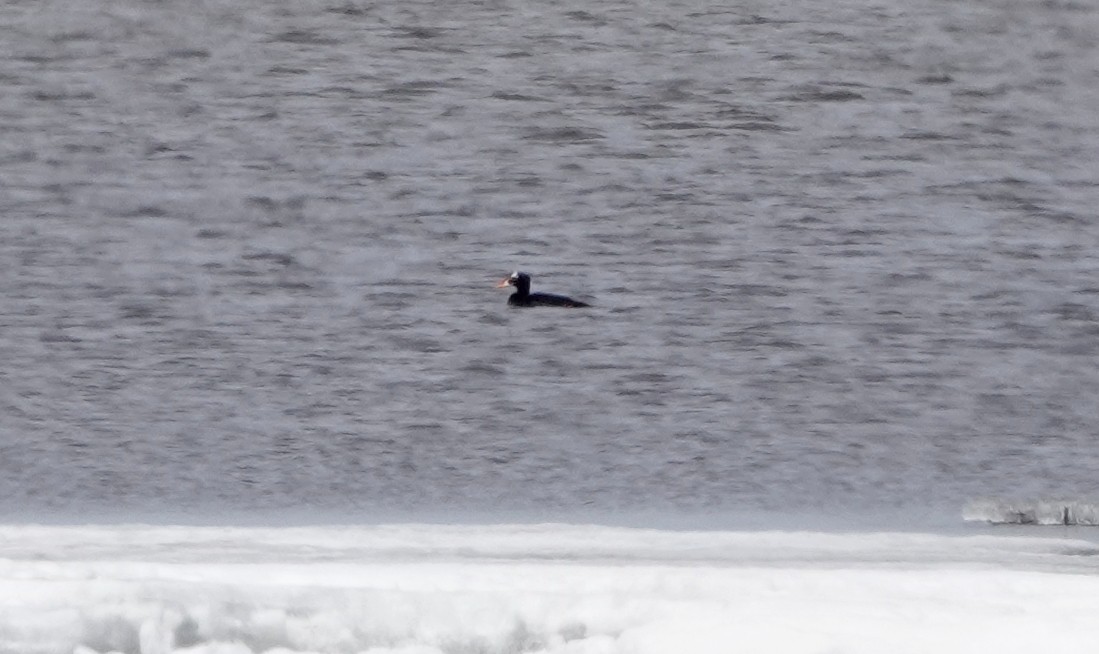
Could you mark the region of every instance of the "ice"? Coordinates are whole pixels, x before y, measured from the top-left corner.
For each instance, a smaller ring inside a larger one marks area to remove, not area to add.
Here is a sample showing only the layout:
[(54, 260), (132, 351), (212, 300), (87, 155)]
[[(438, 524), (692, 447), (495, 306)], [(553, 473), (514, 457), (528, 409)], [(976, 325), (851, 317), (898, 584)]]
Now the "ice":
[(966, 520), (996, 524), (1061, 525), (1081, 525), (1094, 526), (1099, 525), (1099, 503), (1082, 500), (1049, 500), (1015, 501), (987, 498), (972, 501), (967, 504), (963, 513)]
[(0, 526), (0, 652), (295, 654), (306, 652), (399, 652), (403, 654), (506, 652), (597, 653), (760, 652), (1095, 652), (1099, 639), (1099, 546), (1079, 533), (984, 530), (967, 534), (687, 531), (558, 524), (510, 525), (396, 525), (262, 528), (119, 525), (89, 526)]

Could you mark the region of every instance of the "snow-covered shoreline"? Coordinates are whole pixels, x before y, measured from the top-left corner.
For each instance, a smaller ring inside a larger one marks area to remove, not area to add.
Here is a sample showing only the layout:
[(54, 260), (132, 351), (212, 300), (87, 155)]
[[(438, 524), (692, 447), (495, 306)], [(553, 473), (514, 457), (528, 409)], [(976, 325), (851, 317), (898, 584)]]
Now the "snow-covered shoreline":
[(563, 524), (401, 525), (263, 528), (120, 525), (82, 526), (9, 525), (0, 527), (0, 651), (39, 652), (241, 653), (336, 652), (897, 652), (1028, 651), (1091, 652), (1099, 639), (1099, 549), (1094, 542), (1041, 531), (1032, 536), (1011, 534), (949, 535), (887, 532), (679, 531)]

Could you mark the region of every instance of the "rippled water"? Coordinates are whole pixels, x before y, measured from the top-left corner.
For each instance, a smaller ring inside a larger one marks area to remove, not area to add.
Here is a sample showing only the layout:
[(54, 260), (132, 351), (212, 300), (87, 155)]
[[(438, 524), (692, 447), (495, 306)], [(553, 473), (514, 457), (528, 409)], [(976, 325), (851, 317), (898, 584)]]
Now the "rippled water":
[[(703, 3), (484, 1), (375, 3), (352, 0), (157, 2), (102, 0), (81, 3), (15, 1), (1, 5), (0, 116), (0, 512), (7, 514), (160, 510), (489, 511), (881, 511), (926, 509), (953, 516), (974, 496), (1092, 497), (1096, 494), (1099, 363), (1099, 186), (1093, 174), (1099, 153), (1099, 12), (1089, 3), (995, 1)], [(590, 310), (511, 310), (493, 282), (517, 267), (533, 274), (536, 287), (592, 301)]]

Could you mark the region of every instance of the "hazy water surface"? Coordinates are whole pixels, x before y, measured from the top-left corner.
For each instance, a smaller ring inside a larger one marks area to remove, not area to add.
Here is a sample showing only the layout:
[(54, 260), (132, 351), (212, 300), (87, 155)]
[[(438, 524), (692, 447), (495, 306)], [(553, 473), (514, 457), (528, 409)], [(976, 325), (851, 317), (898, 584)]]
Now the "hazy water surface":
[[(361, 2), (356, 0), (156, 2), (98, 0), (94, 2), (5, 2), (0, 11), (0, 255), (0, 512), (10, 515), (89, 511), (314, 509), (349, 514), (379, 511), (882, 510), (927, 508), (952, 516), (974, 496), (1094, 497), (1099, 476), (1099, 222), (1099, 51), (1099, 11), (1087, 2), (760, 2)], [(516, 268), (533, 273), (536, 287), (592, 301), (590, 311), (510, 310), (494, 281)]]

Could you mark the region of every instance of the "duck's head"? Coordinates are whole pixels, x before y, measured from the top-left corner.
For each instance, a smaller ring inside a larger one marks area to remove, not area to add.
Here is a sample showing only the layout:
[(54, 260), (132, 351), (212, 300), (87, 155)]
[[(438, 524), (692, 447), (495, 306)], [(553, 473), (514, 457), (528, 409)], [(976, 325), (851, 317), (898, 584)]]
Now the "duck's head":
[(519, 289), (529, 289), (531, 280), (531, 278), (529, 274), (522, 272), (516, 271), (502, 280), (497, 284), (497, 288), (505, 288), (509, 286), (513, 286)]

